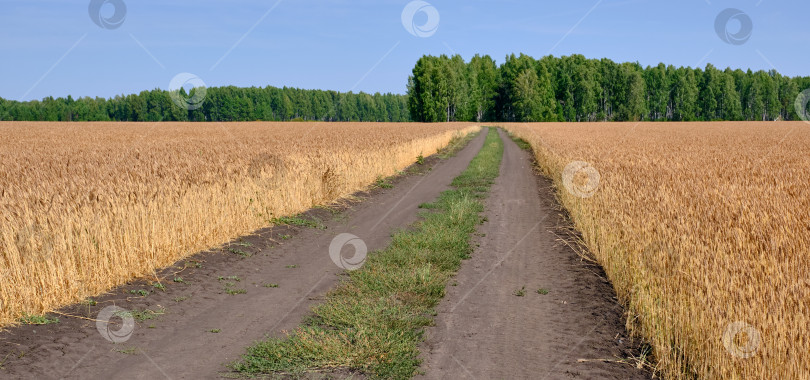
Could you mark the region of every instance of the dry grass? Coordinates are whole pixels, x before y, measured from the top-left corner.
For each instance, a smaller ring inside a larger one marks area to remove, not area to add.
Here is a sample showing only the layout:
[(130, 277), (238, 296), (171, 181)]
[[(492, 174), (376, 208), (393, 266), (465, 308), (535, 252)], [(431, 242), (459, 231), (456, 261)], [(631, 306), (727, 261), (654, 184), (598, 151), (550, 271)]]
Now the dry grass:
[(24, 314), (38, 314), (104, 291), (190, 255), (267, 225), (272, 217), (295, 214), (361, 190), (380, 176), (391, 176), (416, 161), (418, 155), (432, 155), (458, 135), (479, 129), (471, 124), (419, 124), (231, 123), (224, 124), (144, 123), (5, 123), (0, 123), (0, 321), (0, 326), (8, 325)]
[[(504, 127), (532, 144), (540, 166), (554, 181), (560, 198), (596, 259), (603, 265), (627, 311), (629, 327), (653, 344), (660, 370), (670, 378), (742, 379), (810, 379), (810, 158), (810, 125), (800, 123), (736, 123), (509, 124)], [(582, 172), (573, 177), (574, 192), (566, 190), (562, 176), (566, 166), (573, 161), (587, 161), (602, 177), (591, 198), (578, 197), (590, 189)]]

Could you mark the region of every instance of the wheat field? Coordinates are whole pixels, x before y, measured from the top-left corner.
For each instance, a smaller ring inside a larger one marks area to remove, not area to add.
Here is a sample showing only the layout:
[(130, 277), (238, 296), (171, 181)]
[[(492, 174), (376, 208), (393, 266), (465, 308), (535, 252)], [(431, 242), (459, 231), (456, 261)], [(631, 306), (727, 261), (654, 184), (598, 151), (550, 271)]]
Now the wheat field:
[(802, 123), (722, 122), (718, 123), (661, 123), (503, 124), (508, 131), (532, 144), (540, 168), (554, 181), (560, 199), (596, 260), (604, 267), (626, 309), (628, 328), (652, 344), (659, 370), (668, 378), (746, 379), (810, 379), (810, 185), (810, 125)]
[(368, 187), (378, 178), (392, 175), (414, 163), (419, 155), (430, 156), (459, 136), (480, 129), (472, 123), (435, 124), (287, 123), (56, 123), (0, 122), (0, 221), (0, 327), (12, 324), (24, 313), (38, 314), (81, 300), (168, 265), (184, 257), (268, 225), (273, 217), (292, 215), (328, 203)]

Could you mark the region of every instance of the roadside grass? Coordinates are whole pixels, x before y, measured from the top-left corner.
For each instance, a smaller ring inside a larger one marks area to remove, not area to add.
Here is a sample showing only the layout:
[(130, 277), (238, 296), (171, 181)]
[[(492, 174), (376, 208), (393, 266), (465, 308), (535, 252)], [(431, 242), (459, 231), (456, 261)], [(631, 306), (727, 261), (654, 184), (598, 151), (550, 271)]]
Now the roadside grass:
[(518, 147), (525, 151), (532, 152), (532, 148), (530, 143), (524, 139), (519, 137), (518, 137), (510, 132), (507, 131), (507, 135), (518, 145)]
[(49, 317), (45, 315), (39, 315), (25, 314), (19, 318), (19, 322), (23, 324), (34, 325), (43, 325), (59, 323), (59, 319), (55, 317)]
[(339, 369), (358, 371), (372, 378), (405, 379), (416, 375), (420, 363), (418, 345), (423, 338), (423, 328), (432, 325), (436, 307), (445, 293), (445, 286), (472, 251), (470, 237), (482, 221), (482, 201), (498, 174), (504, 145), (494, 129), (490, 128), (484, 146), (465, 171), (451, 183), (454, 189), (443, 192), (430, 208), (437, 212), (424, 214), (423, 219), (411, 228), (395, 234), (389, 247), (370, 255), (362, 268), (348, 273), (348, 278), (326, 296), (325, 302), (313, 308), (312, 313), (301, 325), (282, 339), (272, 338), (255, 343), (240, 360), (229, 365), (233, 370), (247, 376), (266, 374), (280, 375)]
[(455, 155), (459, 151), (465, 147), (468, 143), (479, 135), (486, 128), (482, 128), (480, 132), (469, 133), (465, 135), (458, 135), (454, 136), (448, 144), (437, 153), (438, 157), (445, 159)]
[(289, 225), (302, 227), (306, 227), (318, 229), (326, 229), (322, 221), (304, 217), (299, 215), (299, 216), (284, 217), (272, 218), (270, 221), (271, 224), (276, 225)]
[(121, 311), (115, 314), (122, 318), (130, 316), (137, 322), (142, 322), (155, 319), (160, 316), (166, 314), (166, 309), (159, 306), (157, 310), (146, 309), (140, 310)]
[(243, 257), (249, 257), (252, 255), (240, 249), (234, 248), (228, 248), (228, 251), (234, 254), (236, 254)]
[(134, 319), (139, 322), (143, 322), (147, 320), (151, 320), (156, 318), (166, 313), (166, 309), (159, 306), (157, 310), (146, 309), (144, 310), (133, 310), (130, 312)]
[(120, 348), (114, 348), (113, 351), (123, 354), (128, 355), (136, 355), (138, 350), (137, 347), (129, 347), (125, 348), (124, 347)]
[(375, 182), (374, 186), (385, 189), (389, 189), (395, 187), (393, 186), (395, 185), (391, 184), (390, 179), (392, 177), (386, 178), (381, 177), (383, 176), (379, 176)]

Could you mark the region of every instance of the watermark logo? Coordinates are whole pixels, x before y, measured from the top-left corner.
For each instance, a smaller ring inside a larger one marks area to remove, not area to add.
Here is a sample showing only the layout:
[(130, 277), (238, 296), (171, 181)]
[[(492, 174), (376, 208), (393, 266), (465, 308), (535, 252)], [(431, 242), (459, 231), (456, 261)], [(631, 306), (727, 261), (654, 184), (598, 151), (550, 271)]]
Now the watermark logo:
[(207, 89), (205, 84), (202, 79), (195, 75), (190, 73), (180, 73), (173, 78), (169, 85), (170, 96), (175, 105), (190, 111), (202, 107), (205, 98), (207, 93)]
[(810, 123), (810, 114), (808, 108), (808, 103), (810, 103), (810, 89), (806, 89), (800, 93), (797, 97), (795, 101), (795, 110), (801, 120), (805, 121), (806, 123)]
[[(127, 7), (123, 0), (91, 0), (88, 8), (90, 17), (93, 22), (100, 27), (106, 29), (111, 30), (119, 28), (124, 23), (127, 12)], [(113, 8), (111, 15), (104, 16), (109, 7), (105, 7), (106, 4)]]
[[(365, 262), (367, 257), (367, 247), (364, 241), (355, 235), (347, 233), (343, 233), (336, 236), (332, 241), (329, 247), (329, 251), (330, 257), (335, 264), (339, 267), (346, 270), (355, 270), (361, 268)], [(342, 252), (345, 245), (350, 245), (354, 247), (354, 252), (352, 256), (348, 257), (344, 256)]]
[(595, 194), (599, 186), (601, 176), (598, 170), (586, 162), (580, 161), (575, 161), (568, 164), (564, 169), (562, 174), (563, 184), (567, 191), (573, 195), (582, 198), (590, 198)]
[(738, 321), (728, 324), (723, 334), (722, 341), (726, 349), (732, 356), (743, 359), (753, 357), (756, 353), (759, 347), (761, 339), (760, 332), (753, 326), (745, 322)]
[[(115, 306), (107, 306), (100, 311), (96, 319), (96, 328), (103, 338), (113, 343), (122, 343), (129, 340), (135, 328), (135, 323), (134, 318), (130, 312), (122, 308)], [(115, 323), (118, 319), (121, 323)]]
[[(751, 37), (753, 29), (753, 23), (751, 18), (744, 12), (738, 9), (732, 8), (728, 8), (719, 13), (715, 21), (715, 29), (719, 38), (725, 42), (732, 45), (741, 45), (747, 42)], [(735, 32), (731, 32), (732, 21), (736, 21), (739, 25), (739, 30)]]
[[(428, 2), (419, 0), (415, 0), (407, 4), (403, 10), (401, 17), (403, 26), (411, 34), (418, 37), (425, 38), (430, 37), (437, 32), (440, 20), (440, 16), (438, 10)], [(423, 24), (419, 25), (416, 18), (420, 15), (424, 15), (426, 19)]]

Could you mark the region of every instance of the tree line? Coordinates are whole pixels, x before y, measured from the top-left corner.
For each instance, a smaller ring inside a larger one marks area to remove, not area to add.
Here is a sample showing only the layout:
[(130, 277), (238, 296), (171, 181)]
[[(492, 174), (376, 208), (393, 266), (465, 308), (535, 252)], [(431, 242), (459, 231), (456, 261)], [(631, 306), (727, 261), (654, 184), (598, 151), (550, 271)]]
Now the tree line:
[[(171, 92), (159, 89), (128, 95), (120, 95), (109, 99), (84, 97), (77, 99), (48, 97), (41, 100), (22, 102), (0, 99), (0, 120), (35, 121), (258, 121), (287, 121), (292, 120), (315, 121), (361, 121), (392, 122), (411, 121), (405, 96), (396, 94), (341, 93), (333, 91), (311, 90), (284, 87), (240, 88), (230, 86), (206, 88), (205, 96), (198, 109), (189, 110), (172, 102)], [(200, 89), (193, 89), (189, 95), (182, 88), (179, 93), (187, 98)]]
[(490, 56), (475, 55), (468, 63), (460, 56), (424, 56), (418, 60), (408, 81), (408, 106), (412, 120), (423, 122), (454, 121), (505, 121), (528, 122), (551, 121), (581, 122), (588, 121), (638, 121), (799, 120), (794, 104), (801, 90), (810, 87), (810, 77), (786, 77), (774, 71), (719, 70), (709, 63), (704, 69), (663, 65), (642, 67), (639, 63), (617, 63), (607, 59), (588, 59), (581, 55), (559, 57), (547, 56), (538, 60), (523, 54), (516, 56), (512, 53), (499, 67)]

